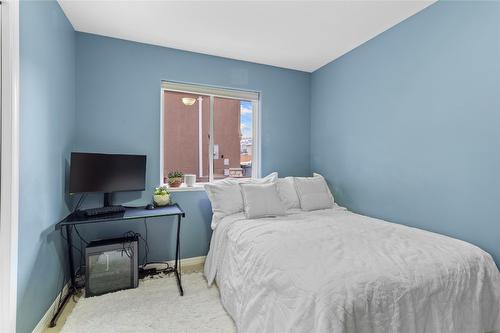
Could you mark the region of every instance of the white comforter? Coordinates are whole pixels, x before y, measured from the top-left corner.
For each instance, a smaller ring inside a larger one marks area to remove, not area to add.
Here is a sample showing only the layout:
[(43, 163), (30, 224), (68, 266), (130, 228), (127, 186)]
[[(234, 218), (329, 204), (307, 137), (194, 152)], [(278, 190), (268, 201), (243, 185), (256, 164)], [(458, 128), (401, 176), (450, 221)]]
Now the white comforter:
[(285, 217), (248, 220), (241, 214), (225, 217), (214, 231), (205, 267), (205, 274), (210, 285), (215, 279), (220, 290), (223, 305), (233, 318), (240, 332), (405, 332), (448, 332), (461, 333), (488, 332), (500, 328), (500, 274), (489, 254), (468, 243), (440, 235), (359, 215), (338, 207), (334, 209), (311, 212), (296, 212)]

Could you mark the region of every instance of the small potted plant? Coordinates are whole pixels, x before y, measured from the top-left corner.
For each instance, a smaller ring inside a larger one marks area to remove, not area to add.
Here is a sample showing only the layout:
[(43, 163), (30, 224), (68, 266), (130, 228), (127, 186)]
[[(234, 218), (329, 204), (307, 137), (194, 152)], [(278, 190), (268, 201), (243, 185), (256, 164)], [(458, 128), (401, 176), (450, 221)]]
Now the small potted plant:
[(172, 171), (168, 173), (168, 183), (170, 187), (178, 187), (182, 184), (183, 180), (183, 173), (179, 171)]
[(167, 187), (166, 186), (156, 187), (155, 189), (153, 197), (154, 204), (159, 207), (168, 205), (170, 202), (170, 192), (169, 192)]

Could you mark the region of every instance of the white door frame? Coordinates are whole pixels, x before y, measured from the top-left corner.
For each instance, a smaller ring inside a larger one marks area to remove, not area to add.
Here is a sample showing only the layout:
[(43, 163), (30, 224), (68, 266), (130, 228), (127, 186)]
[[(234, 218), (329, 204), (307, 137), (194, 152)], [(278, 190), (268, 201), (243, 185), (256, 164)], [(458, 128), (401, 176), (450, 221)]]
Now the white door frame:
[(19, 190), (19, 57), (19, 0), (3, 0), (1, 6), (1, 60), (2, 64), (1, 77), (1, 148), (0, 213), (0, 332), (15, 333), (16, 329), (17, 283), (18, 249), (18, 212)]

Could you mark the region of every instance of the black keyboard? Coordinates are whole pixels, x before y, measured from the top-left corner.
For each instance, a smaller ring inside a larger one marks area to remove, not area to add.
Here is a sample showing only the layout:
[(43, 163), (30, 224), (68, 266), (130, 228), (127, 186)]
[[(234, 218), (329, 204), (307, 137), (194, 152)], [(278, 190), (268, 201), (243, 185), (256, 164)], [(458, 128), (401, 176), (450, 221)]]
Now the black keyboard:
[(87, 209), (83, 211), (83, 214), (88, 217), (98, 216), (105, 215), (109, 215), (121, 213), (125, 212), (125, 208), (122, 206), (106, 206), (108, 207), (103, 207), (97, 208)]

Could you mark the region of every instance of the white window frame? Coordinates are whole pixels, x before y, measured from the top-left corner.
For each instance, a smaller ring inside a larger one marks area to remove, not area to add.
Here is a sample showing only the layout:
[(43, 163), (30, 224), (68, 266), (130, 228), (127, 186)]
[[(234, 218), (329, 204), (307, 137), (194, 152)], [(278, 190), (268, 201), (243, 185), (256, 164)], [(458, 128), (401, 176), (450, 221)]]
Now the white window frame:
[(0, 332), (15, 333), (16, 327), (18, 247), (18, 213), (19, 191), (19, 1), (2, 1), (0, 6), (1, 24), (1, 130), (1, 179), (0, 202), (0, 253), (2, 257), (0, 261)]
[[(214, 111), (214, 101), (215, 97), (228, 98), (249, 101), (252, 103), (252, 178), (257, 178), (261, 176), (261, 163), (260, 126), (261, 122), (260, 118), (260, 93), (258, 92), (201, 85), (197, 85), (171, 81), (163, 81), (162, 84), (160, 97), (161, 101), (160, 124), (160, 184), (164, 185), (164, 122), (165, 116), (164, 95), (166, 91), (180, 92), (192, 94), (198, 94), (210, 97), (210, 128), (209, 133), (210, 137), (209, 144), (209, 181), (213, 182), (213, 151), (214, 137), (213, 133), (214, 127), (213, 119)], [(195, 187), (189, 188), (181, 186), (180, 188), (171, 188), (171, 190), (178, 191), (201, 190), (204, 183), (197, 182)]]

